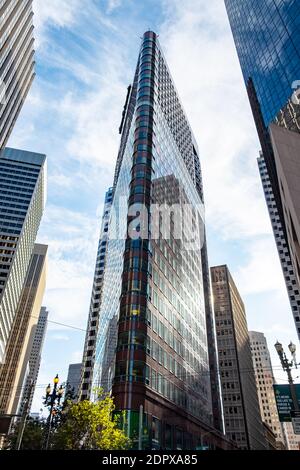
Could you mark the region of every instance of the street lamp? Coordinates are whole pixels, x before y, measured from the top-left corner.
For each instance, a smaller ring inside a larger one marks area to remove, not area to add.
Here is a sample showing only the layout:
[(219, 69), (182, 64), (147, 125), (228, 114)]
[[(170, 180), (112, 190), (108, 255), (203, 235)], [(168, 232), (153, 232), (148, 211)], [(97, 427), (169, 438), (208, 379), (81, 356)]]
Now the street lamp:
[(292, 356), (292, 361), (289, 361), (284, 351), (283, 345), (278, 341), (274, 345), (280, 359), (281, 364), (283, 369), (287, 374), (290, 387), (291, 395), (294, 407), (294, 411), (300, 411), (296, 390), (291, 371), (291, 369), (294, 365), (297, 369), (296, 354), (296, 347), (291, 341), (288, 347)]
[(296, 345), (292, 343), (292, 340), (289, 345), (288, 346), (288, 347), (293, 358), (294, 363), (296, 368), (297, 368), (296, 353)]
[(51, 394), (51, 387), (50, 382), (46, 389), (46, 394), (44, 404), (48, 407), (49, 411), (49, 415), (47, 419), (47, 435), (45, 440), (44, 449), (47, 450), (49, 446), (49, 441), (50, 437), (53, 418), (57, 413), (62, 397), (64, 393), (64, 389), (62, 385), (57, 389), (59, 381), (58, 373), (53, 380), (53, 389)]

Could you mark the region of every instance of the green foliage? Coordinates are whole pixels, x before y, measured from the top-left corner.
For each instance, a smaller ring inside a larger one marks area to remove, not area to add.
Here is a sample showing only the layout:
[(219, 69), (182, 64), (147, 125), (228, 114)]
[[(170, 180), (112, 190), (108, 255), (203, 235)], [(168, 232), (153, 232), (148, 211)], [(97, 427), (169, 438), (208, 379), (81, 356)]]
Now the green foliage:
[(119, 416), (112, 416), (115, 408), (112, 398), (99, 391), (99, 400), (95, 402), (91, 402), (86, 400), (78, 403), (69, 402), (63, 412), (63, 417), (60, 425), (54, 431), (51, 438), (51, 449), (77, 450), (82, 449), (113, 450), (120, 450), (128, 448), (129, 444), (129, 440), (124, 433), (119, 427)]
[[(41, 450), (45, 431), (45, 422), (37, 419), (28, 418), (24, 431), (21, 447), (21, 450)], [(6, 440), (5, 447), (6, 450), (12, 450), (16, 448), (18, 434), (21, 424), (18, 424), (13, 427), (12, 431), (9, 435)]]

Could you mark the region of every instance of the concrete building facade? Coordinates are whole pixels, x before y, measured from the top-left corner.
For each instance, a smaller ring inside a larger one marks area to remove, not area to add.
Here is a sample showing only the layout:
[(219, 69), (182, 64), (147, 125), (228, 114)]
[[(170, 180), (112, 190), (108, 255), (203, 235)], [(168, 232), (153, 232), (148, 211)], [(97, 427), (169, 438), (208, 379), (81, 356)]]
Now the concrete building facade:
[(251, 353), (248, 329), (244, 304), (227, 266), (211, 267), (211, 277), (217, 337), (220, 377), (221, 381), (225, 428), (226, 435), (235, 442), (239, 448), (244, 450), (248, 449), (253, 450), (266, 449), (266, 444), (263, 426), (260, 414), (259, 404)]
[(35, 75), (34, 68), (34, 54), (33, 19), (32, 0), (1, 0), (0, 3), (0, 108), (0, 150), (5, 147), (19, 113), (30, 88)]
[(266, 164), (262, 152), (258, 160), (258, 165), (266, 202), (273, 231), (280, 260), (284, 278), (290, 303), (294, 318), (296, 329), (299, 333), (300, 329), (300, 315), (299, 311), (300, 307), (300, 296), (299, 285), (295, 270), (293, 266), (289, 248), (288, 245), (288, 241), (278, 213), (278, 208), (275, 199)]
[(84, 400), (90, 398), (93, 379), (93, 372), (95, 360), (96, 341), (98, 332), (99, 320), (99, 314), (101, 301), (103, 281), (108, 241), (108, 231), (113, 194), (113, 188), (109, 188), (106, 193), (99, 241), (97, 255), (93, 284), (88, 321), (87, 326), (87, 330), (83, 355), (81, 378), (79, 390), (79, 399)]
[(0, 153), (0, 286), (0, 365), (5, 362), (5, 351), (7, 343), (14, 320), (34, 246), (45, 203), (46, 156), (42, 154), (7, 148)]
[[(46, 284), (46, 265), (47, 245), (35, 244), (28, 269), (25, 281), (7, 345), (5, 361), (0, 370), (0, 413), (5, 414), (16, 414), (18, 410), (20, 401), (22, 398), (28, 374), (34, 379), (33, 375), (35, 368), (33, 364), (33, 358), (36, 354), (36, 347), (35, 336), (43, 319), (39, 320), (42, 302)], [(38, 353), (36, 359), (38, 362)]]
[(30, 412), (31, 408), (40, 367), (42, 356), (42, 351), (46, 334), (48, 321), (48, 315), (49, 313), (45, 307), (41, 307), (38, 321), (33, 331), (33, 339), (28, 362), (27, 361), (26, 375), (24, 379), (21, 398), (19, 402), (18, 414), (21, 415), (25, 412)]
[(252, 357), (255, 374), (259, 400), (260, 411), (263, 422), (267, 424), (271, 429), (275, 436), (278, 448), (280, 449), (284, 444), (284, 437), (278, 415), (273, 386), (275, 382), (273, 374), (271, 359), (266, 339), (263, 333), (254, 331), (250, 331), (249, 333)]

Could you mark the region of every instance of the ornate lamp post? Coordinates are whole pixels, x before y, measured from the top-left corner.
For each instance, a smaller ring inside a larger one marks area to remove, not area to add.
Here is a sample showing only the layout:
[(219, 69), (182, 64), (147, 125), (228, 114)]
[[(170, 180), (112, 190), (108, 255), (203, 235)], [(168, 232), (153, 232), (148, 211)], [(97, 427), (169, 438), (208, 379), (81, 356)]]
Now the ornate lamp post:
[(294, 365), (297, 369), (296, 354), (295, 356), (296, 351), (296, 347), (291, 341), (288, 346), (293, 358), (291, 361), (289, 361), (284, 351), (282, 344), (278, 340), (275, 345), (276, 350), (280, 359), (283, 370), (287, 373), (289, 385), (290, 385), (291, 396), (293, 401), (294, 411), (300, 411), (296, 390), (291, 371), (291, 369)]
[(44, 404), (48, 407), (49, 411), (49, 415), (47, 421), (47, 433), (44, 446), (44, 449), (47, 450), (49, 446), (49, 442), (53, 420), (53, 419), (57, 412), (60, 406), (60, 402), (62, 398), (64, 393), (64, 389), (62, 385), (58, 388), (57, 388), (59, 381), (58, 373), (53, 380), (54, 386), (51, 394), (51, 386), (49, 383), (46, 389), (46, 394)]

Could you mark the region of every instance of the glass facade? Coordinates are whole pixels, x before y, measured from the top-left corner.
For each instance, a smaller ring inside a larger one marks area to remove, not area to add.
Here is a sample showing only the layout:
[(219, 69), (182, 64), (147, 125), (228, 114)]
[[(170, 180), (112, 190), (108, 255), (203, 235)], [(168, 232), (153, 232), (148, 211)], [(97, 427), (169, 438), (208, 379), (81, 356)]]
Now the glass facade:
[(240, 62), (245, 82), (252, 78), (260, 105), (265, 125), (268, 126), (276, 117), (280, 109), (284, 107), (294, 91), (292, 87), (294, 82), (300, 79), (300, 4), (298, 0), (225, 0), (227, 10)]
[(0, 22), (1, 26), (0, 31), (0, 149), (4, 148), (17, 118), (35, 75), (34, 68), (34, 49), (32, 0), (2, 0), (0, 3)]
[[(207, 337), (212, 338), (210, 346), (215, 354), (213, 325), (209, 300), (205, 298), (209, 281), (205, 274), (207, 270), (205, 240), (203, 191), (199, 158), (196, 143), (177, 94), (155, 33), (150, 31), (144, 34), (134, 81), (127, 98), (121, 127), (122, 131), (121, 143), (116, 166), (103, 285), (93, 379), (93, 385), (112, 392), (118, 410), (126, 410), (126, 426), (132, 438), (139, 432), (140, 414), (142, 406), (142, 447), (147, 448), (194, 448), (200, 442), (203, 429), (209, 429), (213, 434), (213, 418), (211, 372), (211, 357)], [(178, 232), (178, 218), (186, 210), (188, 215), (183, 218), (183, 231)], [(163, 220), (163, 210), (167, 209), (170, 224), (166, 232)], [(214, 381), (214, 403), (219, 404), (218, 386)], [(136, 218), (142, 214), (147, 216), (136, 222)], [(193, 439), (188, 431), (194, 429)]]
[(7, 148), (0, 153), (0, 286), (0, 337), (1, 361), (5, 360), (4, 353), (5, 347), (14, 318), (33, 248), (45, 204), (45, 155)]

